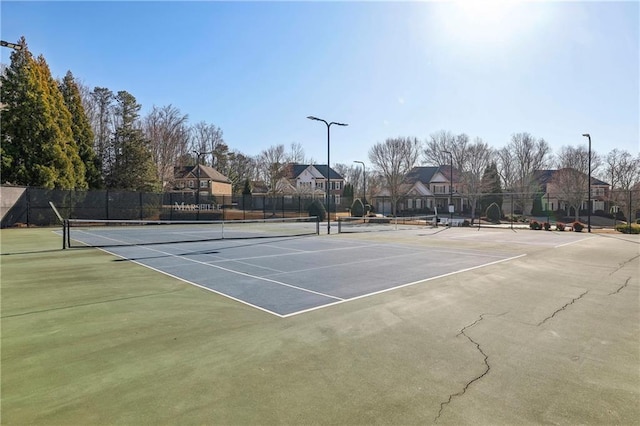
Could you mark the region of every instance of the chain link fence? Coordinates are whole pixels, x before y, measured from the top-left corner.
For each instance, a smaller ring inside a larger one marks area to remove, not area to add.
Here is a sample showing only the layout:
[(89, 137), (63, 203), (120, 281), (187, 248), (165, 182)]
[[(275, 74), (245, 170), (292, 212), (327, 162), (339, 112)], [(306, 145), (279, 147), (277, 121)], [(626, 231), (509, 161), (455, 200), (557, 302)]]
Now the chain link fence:
[[(59, 224), (59, 220), (51, 208), (49, 202), (54, 204), (63, 218), (76, 219), (161, 220), (223, 220), (298, 217), (308, 216), (311, 203), (315, 200), (319, 200), (325, 205), (324, 197), (282, 195), (274, 197), (258, 195), (216, 196), (189, 192), (177, 193), (154, 193), (100, 190), (85, 191), (53, 189), (6, 187), (2, 186), (3, 205), (2, 212), (2, 227), (27, 226), (50, 226)], [(346, 212), (353, 201), (347, 197), (341, 197), (338, 203), (331, 202), (332, 219), (339, 212)]]
[[(60, 223), (48, 202), (53, 203), (64, 218), (79, 219), (158, 220), (215, 220), (258, 219), (308, 216), (311, 203), (319, 199), (326, 208), (326, 198), (309, 195), (280, 195), (276, 196), (252, 195), (218, 196), (199, 195), (193, 192), (176, 192), (154, 193), (100, 190), (85, 191), (2, 186), (1, 190), (2, 212), (2, 227), (25, 226), (50, 226)], [(449, 199), (446, 195), (434, 196), (405, 196), (396, 201), (396, 216), (436, 215), (468, 220), (472, 223), (499, 221), (527, 221), (531, 218), (554, 222), (587, 221), (588, 213), (586, 196), (576, 207), (550, 195), (529, 195), (510, 193), (496, 194), (453, 194), (453, 213), (449, 209)], [(632, 190), (615, 190), (592, 196), (592, 226), (614, 226), (620, 222), (636, 222), (640, 209), (640, 189)], [(367, 201), (366, 211), (384, 216), (392, 216), (391, 197), (377, 197)], [(337, 215), (349, 216), (354, 199), (344, 196), (331, 201), (331, 217), (333, 221)], [(475, 209), (470, 208), (475, 202)]]

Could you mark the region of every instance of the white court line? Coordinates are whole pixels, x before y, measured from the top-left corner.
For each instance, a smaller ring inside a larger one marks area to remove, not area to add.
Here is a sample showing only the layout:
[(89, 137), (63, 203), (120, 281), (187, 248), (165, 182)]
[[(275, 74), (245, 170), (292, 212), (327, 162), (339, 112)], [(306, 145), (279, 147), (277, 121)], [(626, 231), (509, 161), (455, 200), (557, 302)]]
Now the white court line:
[[(321, 305), (311, 308), (283, 315), (224, 293), (193, 282), (167, 272), (109, 251), (103, 248), (97, 247), (100, 250), (120, 258), (134, 263), (200, 288), (260, 310), (264, 312), (272, 314), (281, 318), (286, 318), (339, 304), (364, 298), (384, 293), (406, 287), (457, 274), (512, 260), (526, 256), (526, 254), (516, 256), (487, 263), (416, 281), (392, 287), (347, 299), (318, 292), (270, 279), (251, 275), (208, 263), (186, 258), (182, 256), (143, 246), (134, 245), (134, 246), (166, 255), (170, 257), (183, 258), (191, 262), (218, 269), (235, 274), (284, 286), (336, 300), (335, 302)], [(119, 241), (112, 238), (109, 238), (114, 241)], [(330, 249), (329, 251), (338, 249)]]
[(385, 289), (343, 300), (329, 304), (315, 307), (281, 316), (285, 318), (327, 307), (368, 297), (384, 293), (406, 287), (453, 275), (465, 272), (508, 261), (527, 256), (527, 254), (522, 254), (517, 256), (512, 257), (480, 265), (463, 269), (456, 271), (428, 278), (408, 283)]
[(596, 237), (591, 236), (591, 237), (582, 238), (577, 240), (566, 243), (560, 245), (554, 246), (554, 248), (558, 248), (570, 245), (587, 240), (595, 238)]
[(293, 285), (278, 281), (242, 272), (237, 271), (227, 268), (209, 263), (187, 258), (164, 251), (142, 246), (136, 246), (144, 249), (164, 254), (168, 256), (187, 260), (190, 262), (195, 263), (214, 268), (238, 275), (248, 277), (254, 279), (268, 282), (306, 292), (337, 300), (344, 300), (338, 297), (311, 290)]

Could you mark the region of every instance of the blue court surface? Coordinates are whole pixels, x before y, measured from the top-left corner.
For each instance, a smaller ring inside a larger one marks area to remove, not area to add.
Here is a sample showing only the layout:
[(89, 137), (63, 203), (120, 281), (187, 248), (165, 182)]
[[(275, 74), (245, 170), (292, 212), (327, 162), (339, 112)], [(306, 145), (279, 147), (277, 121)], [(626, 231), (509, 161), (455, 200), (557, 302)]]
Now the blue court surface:
[[(180, 243), (112, 246), (102, 249), (119, 257), (118, 261), (131, 261), (275, 315), (285, 317), (403, 287), (418, 284), (440, 277), (510, 260), (524, 255), (519, 253), (467, 248), (440, 248), (385, 241), (373, 241), (355, 238), (345, 238), (338, 235), (312, 236), (238, 240), (226, 240)], [(455, 233), (437, 234), (431, 231), (427, 238), (453, 238)], [(413, 234), (419, 239), (422, 233)]]

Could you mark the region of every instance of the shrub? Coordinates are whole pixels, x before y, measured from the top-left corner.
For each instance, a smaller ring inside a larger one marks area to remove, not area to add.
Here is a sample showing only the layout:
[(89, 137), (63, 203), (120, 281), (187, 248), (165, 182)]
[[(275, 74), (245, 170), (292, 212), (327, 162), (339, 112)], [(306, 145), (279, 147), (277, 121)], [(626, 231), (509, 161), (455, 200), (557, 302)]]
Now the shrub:
[(493, 223), (499, 223), (501, 218), (502, 213), (500, 208), (498, 204), (497, 203), (493, 203), (487, 208), (486, 213), (486, 215), (489, 221)]
[(529, 225), (530, 229), (534, 230), (538, 230), (542, 229), (542, 225), (538, 222), (536, 220), (532, 220)]
[(640, 224), (631, 224), (630, 228), (628, 224), (617, 224), (615, 228), (616, 231), (621, 232), (627, 234), (640, 234)]
[(565, 229), (565, 224), (561, 222), (557, 222), (556, 225), (556, 230), (559, 231), (564, 231)]
[(321, 201), (316, 199), (310, 205), (308, 209), (309, 216), (317, 216), (319, 219), (319, 221), (324, 221), (326, 216), (326, 210), (322, 202)]
[(543, 226), (545, 230), (549, 231), (551, 227), (550, 223), (548, 222), (544, 222)]
[(585, 226), (581, 222), (577, 221), (576, 221), (572, 223), (572, 227), (575, 232), (582, 232)]
[(362, 217), (364, 214), (364, 206), (361, 200), (359, 199), (355, 199), (352, 204), (351, 209), (351, 216), (358, 217)]
[(470, 224), (469, 220), (465, 219), (462, 223), (462, 227), (469, 227), (470, 225)]

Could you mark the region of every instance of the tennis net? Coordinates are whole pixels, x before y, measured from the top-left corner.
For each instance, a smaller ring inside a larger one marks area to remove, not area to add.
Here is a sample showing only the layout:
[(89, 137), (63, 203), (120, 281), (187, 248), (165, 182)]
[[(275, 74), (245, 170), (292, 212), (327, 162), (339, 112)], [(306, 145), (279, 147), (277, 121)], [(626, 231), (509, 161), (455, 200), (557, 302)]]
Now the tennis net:
[(397, 230), (416, 229), (420, 227), (431, 226), (435, 223), (435, 216), (391, 217), (340, 217), (338, 220), (338, 233), (368, 232), (389, 231)]
[(141, 220), (104, 220), (68, 219), (64, 221), (63, 232), (63, 247), (85, 246), (98, 247), (161, 244), (206, 241), (228, 239), (240, 239), (289, 237), (319, 234), (319, 224), (318, 217), (308, 217), (268, 219), (217, 221), (163, 221)]

